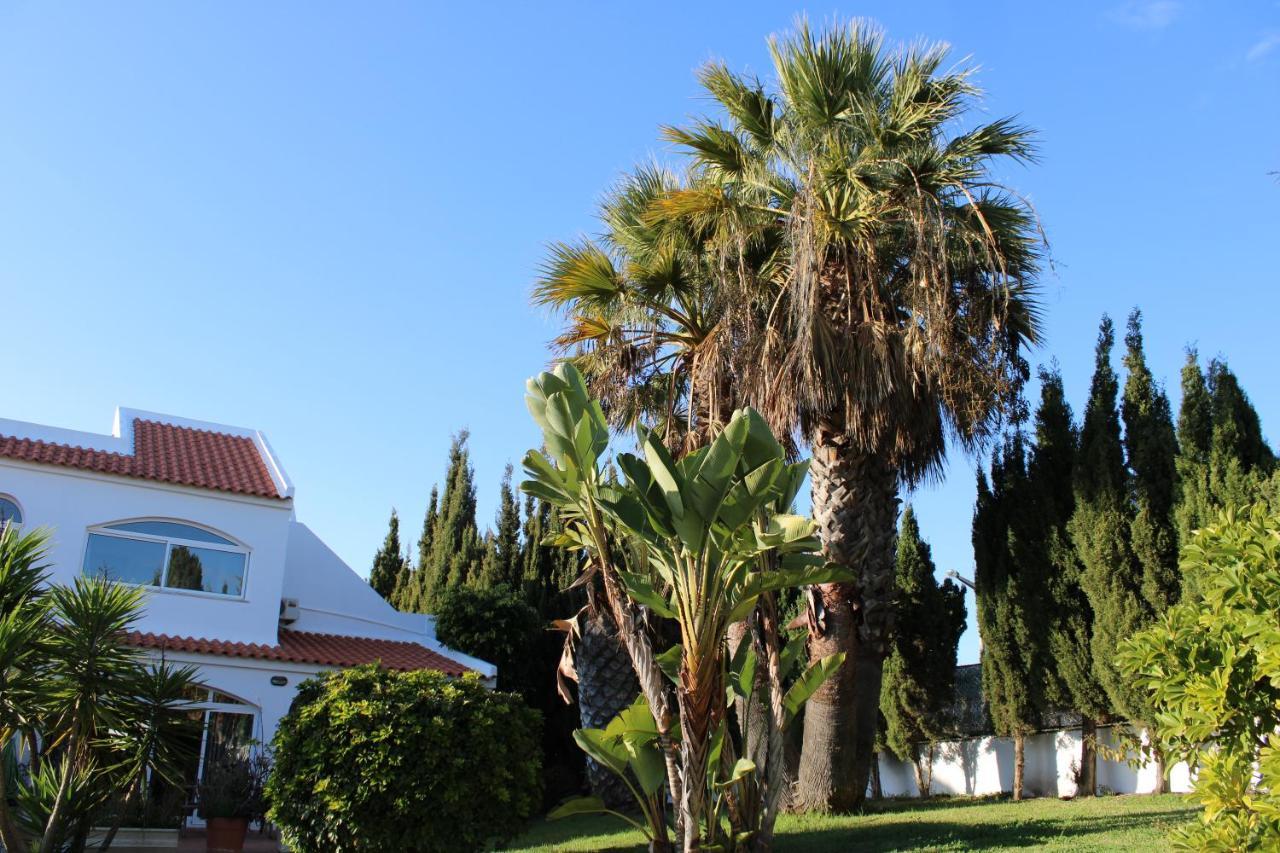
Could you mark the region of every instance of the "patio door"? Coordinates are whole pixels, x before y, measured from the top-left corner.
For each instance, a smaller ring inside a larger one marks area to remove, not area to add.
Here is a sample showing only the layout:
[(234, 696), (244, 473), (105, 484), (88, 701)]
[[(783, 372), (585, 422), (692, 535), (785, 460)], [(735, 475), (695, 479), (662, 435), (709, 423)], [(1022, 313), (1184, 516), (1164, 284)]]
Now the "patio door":
[(197, 813), (196, 792), (208, 769), (227, 759), (247, 759), (254, 743), (261, 738), (260, 716), (256, 707), (227, 693), (214, 689), (200, 691), (202, 697), (193, 697), (191, 716), (201, 722), (199, 750), (194, 752), (184, 776), (187, 792), (187, 826), (203, 826), (204, 822)]

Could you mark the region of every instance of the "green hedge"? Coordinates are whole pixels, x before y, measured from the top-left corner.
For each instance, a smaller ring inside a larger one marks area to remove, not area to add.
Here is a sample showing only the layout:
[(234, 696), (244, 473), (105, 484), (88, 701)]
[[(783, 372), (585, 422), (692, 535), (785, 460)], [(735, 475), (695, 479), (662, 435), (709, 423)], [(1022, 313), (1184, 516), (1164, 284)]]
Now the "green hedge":
[(275, 767), (267, 786), (270, 819), (280, 826), (290, 847), (299, 853), (327, 851), (472, 851), (513, 836), (540, 804), (539, 715), (516, 696), (487, 690), (474, 675), (456, 681), (431, 671), (400, 673), (367, 665), (305, 681), (274, 739)]

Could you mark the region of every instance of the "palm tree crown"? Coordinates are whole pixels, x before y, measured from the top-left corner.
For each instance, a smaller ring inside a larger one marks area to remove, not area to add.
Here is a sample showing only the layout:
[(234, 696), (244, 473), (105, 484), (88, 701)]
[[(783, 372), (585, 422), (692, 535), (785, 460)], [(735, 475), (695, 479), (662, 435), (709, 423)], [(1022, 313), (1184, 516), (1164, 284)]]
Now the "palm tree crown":
[(967, 69), (941, 70), (948, 52), (944, 46), (917, 46), (888, 54), (879, 31), (860, 23), (816, 34), (802, 21), (795, 35), (769, 43), (778, 82), (773, 92), (714, 63), (701, 70), (702, 82), (728, 121), (706, 119), (665, 133), (693, 157), (695, 181), (660, 201), (661, 215), (685, 219), (706, 234), (717, 234), (720, 252), (738, 252), (759, 242), (769, 229), (779, 229), (786, 259), (770, 266), (771, 277), (744, 276), (745, 298), (725, 301), (754, 332), (741, 360), (747, 399), (767, 414), (776, 430), (806, 430), (833, 417), (860, 448), (888, 455), (899, 475), (912, 482), (940, 464), (947, 428), (966, 443), (986, 437), (1028, 373), (1020, 350), (1038, 338), (1039, 319), (1033, 293), (1042, 244), (1030, 205), (992, 180), (991, 168), (1001, 157), (1023, 162), (1034, 157), (1030, 132), (1007, 118), (962, 131), (958, 121), (979, 94)]

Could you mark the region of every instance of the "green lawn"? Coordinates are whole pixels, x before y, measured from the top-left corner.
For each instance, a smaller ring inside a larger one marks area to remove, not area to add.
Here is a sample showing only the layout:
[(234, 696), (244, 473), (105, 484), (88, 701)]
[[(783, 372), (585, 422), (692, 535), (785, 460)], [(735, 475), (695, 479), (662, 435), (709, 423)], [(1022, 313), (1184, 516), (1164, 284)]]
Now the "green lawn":
[[(777, 851), (898, 851), (917, 850), (958, 851), (1053, 850), (1086, 853), (1093, 851), (1150, 851), (1166, 849), (1164, 838), (1169, 830), (1192, 819), (1197, 810), (1180, 795), (1157, 796), (1114, 796), (1074, 801), (1039, 799), (1015, 803), (1006, 799), (939, 798), (924, 803), (905, 800), (876, 805), (866, 814), (851, 816), (785, 816), (779, 821)], [(613, 817), (587, 817), (555, 822), (540, 822), (507, 849), (514, 851), (614, 851), (643, 849), (643, 837)]]

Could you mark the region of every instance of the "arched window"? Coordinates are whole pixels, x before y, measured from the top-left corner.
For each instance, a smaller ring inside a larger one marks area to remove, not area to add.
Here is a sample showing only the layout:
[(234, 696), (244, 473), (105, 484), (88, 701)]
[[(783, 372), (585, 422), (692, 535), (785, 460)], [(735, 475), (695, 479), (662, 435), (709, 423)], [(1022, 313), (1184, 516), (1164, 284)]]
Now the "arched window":
[(87, 576), (97, 576), (120, 582), (166, 589), (243, 598), (249, 550), (226, 537), (190, 523), (147, 519), (109, 524), (89, 529), (82, 572)]
[(21, 525), (23, 522), (23, 516), (22, 511), (15, 499), (6, 495), (0, 494), (0, 528), (7, 524)]

